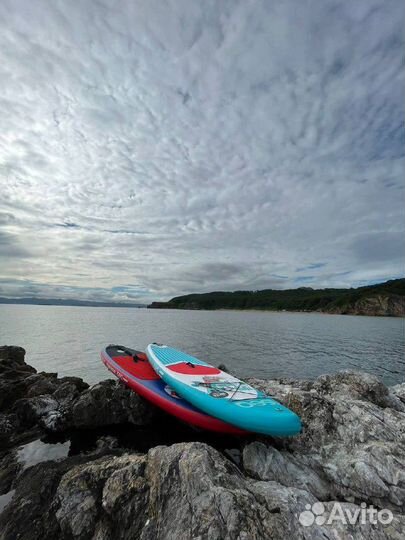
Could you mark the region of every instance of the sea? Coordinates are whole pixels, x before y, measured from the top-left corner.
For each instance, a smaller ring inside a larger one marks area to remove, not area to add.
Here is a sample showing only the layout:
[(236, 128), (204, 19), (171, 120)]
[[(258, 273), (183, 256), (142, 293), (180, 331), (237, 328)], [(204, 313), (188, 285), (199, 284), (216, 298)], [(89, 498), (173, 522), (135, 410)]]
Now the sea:
[(250, 311), (212, 311), (158, 310), (142, 308), (117, 308), (17, 305), (0, 305), (0, 345), (19, 345), (26, 349), (26, 361), (39, 371), (56, 372), (61, 376), (80, 376), (90, 385), (112, 376), (100, 361), (100, 351), (109, 344), (119, 344), (143, 351), (150, 342), (163, 343), (182, 350), (214, 365), (224, 364), (239, 377), (314, 379), (320, 375), (348, 369), (365, 371), (378, 376), (389, 386), (405, 381), (405, 318), (352, 316), (305, 313)]

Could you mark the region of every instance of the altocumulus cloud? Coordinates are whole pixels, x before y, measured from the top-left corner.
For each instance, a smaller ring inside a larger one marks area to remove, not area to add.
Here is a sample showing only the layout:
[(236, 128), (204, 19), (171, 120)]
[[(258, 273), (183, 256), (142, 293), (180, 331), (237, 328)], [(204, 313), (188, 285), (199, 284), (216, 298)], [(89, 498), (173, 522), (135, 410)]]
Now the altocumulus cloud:
[(0, 222), (1, 294), (19, 296), (25, 295), (143, 300), (165, 298), (186, 292), (241, 288), (355, 285), (397, 277), (403, 273), (404, 255), (400, 240), (403, 233), (404, 113), (402, 60), (404, 9), (402, 0), (310, 1), (301, 2), (156, 0), (79, 2), (3, 0), (0, 4), (0, 173), (1, 183)]

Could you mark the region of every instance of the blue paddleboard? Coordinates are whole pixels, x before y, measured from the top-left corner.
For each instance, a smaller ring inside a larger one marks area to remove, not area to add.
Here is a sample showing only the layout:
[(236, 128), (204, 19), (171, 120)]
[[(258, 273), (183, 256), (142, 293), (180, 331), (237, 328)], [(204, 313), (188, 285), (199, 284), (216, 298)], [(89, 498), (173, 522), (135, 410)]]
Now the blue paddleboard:
[(299, 417), (293, 412), (278, 402), (244, 382), (221, 370), (185, 353), (164, 345), (150, 344), (147, 348), (146, 353), (150, 363), (159, 376), (182, 397), (201, 410), (208, 414), (245, 430), (275, 436), (289, 436), (298, 434), (301, 430), (301, 422)]

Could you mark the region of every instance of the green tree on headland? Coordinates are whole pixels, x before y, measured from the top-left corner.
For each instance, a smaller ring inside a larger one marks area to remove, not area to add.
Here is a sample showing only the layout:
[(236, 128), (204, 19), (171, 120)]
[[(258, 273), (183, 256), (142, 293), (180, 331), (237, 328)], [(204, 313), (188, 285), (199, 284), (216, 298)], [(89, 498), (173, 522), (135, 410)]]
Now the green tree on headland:
[(313, 289), (309, 287), (302, 287), (297, 289), (279, 290), (268, 289), (259, 291), (214, 292), (199, 294), (193, 294), (176, 297), (167, 302), (154, 302), (148, 307), (155, 308), (188, 309), (201, 309), (205, 310), (228, 309), (290, 311), (316, 311), (336, 313), (401, 316), (405, 315), (405, 279), (397, 279), (381, 284), (367, 286), (354, 289)]

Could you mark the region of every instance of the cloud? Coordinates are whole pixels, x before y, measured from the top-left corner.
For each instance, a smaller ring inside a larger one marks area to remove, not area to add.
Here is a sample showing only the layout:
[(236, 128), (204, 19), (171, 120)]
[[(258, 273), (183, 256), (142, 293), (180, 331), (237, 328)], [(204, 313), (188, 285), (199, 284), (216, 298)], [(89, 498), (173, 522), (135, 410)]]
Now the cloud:
[(322, 263), (321, 262), (317, 263), (312, 263), (304, 267), (298, 268), (295, 270), (298, 272), (310, 270), (318, 269), (323, 267), (326, 266), (326, 263)]
[(403, 261), (403, 257), (405, 250), (405, 238), (403, 232), (392, 231), (388, 232), (366, 233), (357, 238), (353, 243), (352, 247), (360, 262), (367, 261), (375, 262), (382, 261)]
[(397, 0), (360, 0), (355, 3), (329, 2), (231, 2), (133, 1), (117, 5), (109, 1), (68, 4), (61, 2), (5, 1), (0, 4), (0, 67), (2, 132), (0, 142), (0, 226), (3, 240), (1, 274), (14, 294), (20, 294), (22, 281), (41, 284), (41, 291), (99, 295), (166, 298), (183, 293), (217, 289), (291, 287), (307, 270), (313, 286), (348, 286), (402, 275), (405, 259), (397, 240), (404, 228), (404, 124), (402, 34), (405, 7)]
[(0, 259), (6, 259), (10, 258), (15, 259), (27, 257), (29, 256), (29, 251), (24, 248), (20, 246), (18, 239), (14, 235), (3, 232), (0, 231)]

